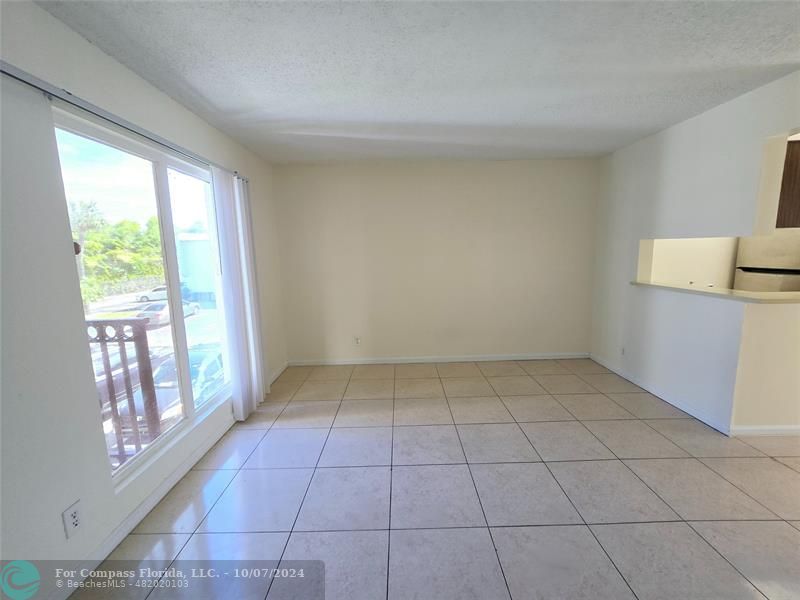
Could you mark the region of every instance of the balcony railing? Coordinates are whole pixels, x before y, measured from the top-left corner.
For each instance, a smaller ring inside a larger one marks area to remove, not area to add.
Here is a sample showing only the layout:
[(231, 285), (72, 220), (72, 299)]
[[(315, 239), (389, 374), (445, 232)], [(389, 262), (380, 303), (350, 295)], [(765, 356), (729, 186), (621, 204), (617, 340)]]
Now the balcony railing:
[(161, 423), (146, 328), (148, 318), (125, 318), (121, 319), (95, 319), (86, 321), (102, 415), (109, 453), (113, 466), (118, 467), (156, 439), (161, 432)]

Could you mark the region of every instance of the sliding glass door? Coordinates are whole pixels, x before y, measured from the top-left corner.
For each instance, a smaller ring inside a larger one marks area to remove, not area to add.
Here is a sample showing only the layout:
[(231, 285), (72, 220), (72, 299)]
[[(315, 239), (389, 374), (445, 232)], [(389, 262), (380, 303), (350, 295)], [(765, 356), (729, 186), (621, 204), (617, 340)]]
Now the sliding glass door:
[(189, 366), (195, 407), (199, 407), (217, 394), (230, 380), (223, 365), (225, 324), (221, 288), (221, 270), (212, 186), (210, 181), (168, 167), (167, 175), (172, 213), (172, 219), (181, 284), (180, 295), (188, 313), (197, 317), (186, 323), (186, 339), (189, 355)]
[(228, 389), (224, 312), (221, 302), (221, 271), (211, 178), (209, 168), (179, 158), (124, 133), (61, 111), (56, 112), (56, 136), (76, 255), (76, 273), (80, 280), (87, 334), (98, 397), (100, 415), (111, 465), (116, 470), (181, 422), (193, 418), (200, 407), (223, 397)]

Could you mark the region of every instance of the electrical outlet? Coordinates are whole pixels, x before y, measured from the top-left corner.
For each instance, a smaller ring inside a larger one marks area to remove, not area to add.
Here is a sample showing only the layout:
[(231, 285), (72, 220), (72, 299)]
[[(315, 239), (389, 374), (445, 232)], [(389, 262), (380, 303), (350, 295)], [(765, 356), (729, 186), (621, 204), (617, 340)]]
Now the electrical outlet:
[(354, 338), (354, 344), (356, 345), (360, 345), (361, 343), (361, 338), (357, 336), (355, 337)]
[(80, 504), (80, 499), (62, 513), (62, 519), (66, 536), (68, 539), (77, 533), (81, 529), (83, 520)]

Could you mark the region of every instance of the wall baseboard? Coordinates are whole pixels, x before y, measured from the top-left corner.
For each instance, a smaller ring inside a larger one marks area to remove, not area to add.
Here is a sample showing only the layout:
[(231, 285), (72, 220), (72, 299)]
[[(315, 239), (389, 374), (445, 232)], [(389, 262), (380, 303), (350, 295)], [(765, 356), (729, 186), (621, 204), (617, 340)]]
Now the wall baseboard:
[(743, 436), (747, 435), (758, 436), (800, 436), (800, 425), (792, 426), (732, 426), (730, 436)]
[(663, 397), (656, 391), (647, 389), (643, 383), (624, 371), (612, 369), (603, 358), (596, 355), (590, 355), (591, 359), (620, 375), (679, 409), (687, 413), (720, 432), (731, 437), (747, 435), (760, 436), (776, 436), (781, 435), (800, 436), (800, 425), (772, 425), (750, 426), (739, 426), (721, 423), (693, 408), (685, 405), (679, 401), (673, 401)]
[(728, 436), (733, 435), (729, 424), (720, 423), (715, 419), (679, 401), (675, 401), (666, 398), (657, 391), (650, 388), (646, 385), (638, 378), (622, 369), (616, 369), (609, 366), (607, 362), (602, 357), (595, 355), (590, 355), (591, 359), (631, 382), (675, 407), (692, 416), (720, 432)]
[(604, 357), (591, 353), (589, 355), (590, 359), (615, 373), (620, 374), (621, 370), (620, 368), (609, 366), (614, 363)]
[(288, 361), (288, 366), (338, 365), (353, 364), (395, 364), (478, 361), (524, 360), (553, 359), (586, 358), (590, 356), (588, 352), (566, 352), (562, 353), (539, 353), (517, 354), (485, 355), (460, 355), (438, 356), (390, 357), (335, 359), (294, 360)]
[[(278, 369), (273, 370), (270, 374), (269, 386), (266, 387), (271, 386), (289, 365), (290, 363), (285, 361)], [(267, 394), (269, 391), (267, 389)]]

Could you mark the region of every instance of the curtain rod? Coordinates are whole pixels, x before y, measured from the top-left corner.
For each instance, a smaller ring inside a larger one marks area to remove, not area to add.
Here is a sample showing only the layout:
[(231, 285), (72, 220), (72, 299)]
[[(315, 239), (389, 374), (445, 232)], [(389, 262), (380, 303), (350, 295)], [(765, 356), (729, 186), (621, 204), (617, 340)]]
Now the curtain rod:
[[(12, 78), (38, 90), (48, 95), (59, 99), (71, 105), (79, 108), (115, 125), (147, 139), (195, 161), (230, 171), (231, 170), (170, 141), (109, 112), (73, 94), (67, 90), (55, 86), (27, 72), (12, 65), (4, 60), (0, 60), (0, 72)], [(236, 176), (247, 181), (249, 180), (237, 171), (232, 171)]]

